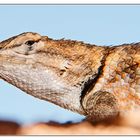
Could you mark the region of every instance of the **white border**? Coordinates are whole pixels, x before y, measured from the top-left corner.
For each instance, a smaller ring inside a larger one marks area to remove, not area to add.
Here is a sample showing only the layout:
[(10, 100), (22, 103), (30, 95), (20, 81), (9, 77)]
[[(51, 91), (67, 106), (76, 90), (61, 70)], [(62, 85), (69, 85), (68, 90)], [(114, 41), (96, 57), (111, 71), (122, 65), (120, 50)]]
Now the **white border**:
[(0, 0), (0, 4), (140, 4), (140, 1), (138, 0)]
[[(102, 140), (106, 140), (104, 139), (109, 140), (113, 140), (111, 139), (116, 140), (120, 139), (118, 140), (123, 140), (125, 138), (128, 140), (132, 140), (132, 135), (131, 137), (127, 136), (123, 137), (125, 136), (121, 137), (113, 136), (103, 136), (105, 137), (101, 136), (85, 136), (87, 137), (83, 136), (23, 136), (25, 137), (19, 136), (13, 136), (11, 137), (2, 137), (1, 136), (2, 140), (20, 140), (18, 139), (22, 140), (26, 139), (39, 140), (37, 139), (42, 140), (51, 140), (49, 139), (53, 140), (57, 139), (58, 140), (76, 140), (80, 139), (81, 140), (86, 140), (84, 139), (89, 140), (95, 140), (93, 139), (99, 140), (97, 139)], [(139, 138), (140, 137), (135, 137), (137, 136), (133, 137), (133, 140), (138, 140)]]
[[(93, 0), (95, 1), (91, 0), (58, 0), (60, 1), (56, 0), (37, 0), (39, 1), (35, 0), (19, 0), (21, 1), (17, 0), (1, 0), (0, 3), (1, 4), (140, 4), (140, 1), (138, 0)], [(31, 137), (33, 136), (27, 137), (28, 136), (22, 137), (17, 137), (13, 136), (15, 137), (1, 137), (0, 138), (2, 138), (2, 140), (6, 139), (7, 140), (7, 139), (11, 140), (15, 140), (20, 138), (21, 139), (34, 139), (32, 140), (38, 139), (55, 139), (60, 140), (58, 139), (63, 140), (64, 138), (64, 140), (68, 139), (72, 140), (71, 139), (75, 140), (79, 139), (81, 140), (85, 140), (85, 137), (86, 136), (82, 136), (78, 137), (77, 136), (73, 137), (68, 137), (70, 136), (64, 137), (63, 136), (55, 137), (57, 136), (53, 137), (49, 136), (46, 138), (46, 136), (36, 137)], [(109, 136), (103, 137), (98, 137), (97, 137), (90, 136), (86, 137), (86, 139), (98, 139), (96, 138), (101, 139), (108, 139), (106, 140), (112, 139), (112, 137), (107, 137)], [(113, 139), (119, 140), (124, 139), (123, 137), (113, 137)], [(132, 137), (127, 137), (127, 140), (132, 139)], [(139, 139), (139, 137), (133, 137), (133, 139)]]

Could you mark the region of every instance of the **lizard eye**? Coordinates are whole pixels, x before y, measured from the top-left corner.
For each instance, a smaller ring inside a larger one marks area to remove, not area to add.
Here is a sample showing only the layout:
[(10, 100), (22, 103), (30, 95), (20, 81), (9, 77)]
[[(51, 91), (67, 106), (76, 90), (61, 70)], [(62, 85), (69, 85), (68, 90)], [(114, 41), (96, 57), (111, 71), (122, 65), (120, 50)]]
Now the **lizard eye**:
[(13, 48), (13, 49), (16, 53), (21, 54), (28, 55), (29, 53), (29, 52), (33, 51), (34, 47), (35, 49), (34, 43), (35, 45), (36, 41), (29, 40), (27, 41), (23, 44), (17, 47)]
[(35, 42), (36, 41), (32, 41), (30, 40), (24, 43), (27, 45), (32, 46)]

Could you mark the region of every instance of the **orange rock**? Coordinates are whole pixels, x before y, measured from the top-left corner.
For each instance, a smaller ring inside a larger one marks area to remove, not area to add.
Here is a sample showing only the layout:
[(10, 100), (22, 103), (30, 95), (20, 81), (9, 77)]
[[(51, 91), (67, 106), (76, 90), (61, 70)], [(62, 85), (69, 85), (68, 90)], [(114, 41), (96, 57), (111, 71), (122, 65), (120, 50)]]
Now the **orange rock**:
[(19, 129), (18, 134), (25, 135), (125, 135), (123, 134), (132, 135), (140, 134), (140, 130), (136, 128), (124, 126), (111, 125), (107, 125), (103, 124), (94, 125), (86, 121), (84, 121), (84, 122), (72, 124), (67, 124), (49, 123), (40, 123), (32, 125), (21, 127), (23, 128)]
[(9, 121), (2, 121), (1, 119), (0, 124), (0, 135), (15, 135), (16, 134), (18, 129), (19, 129), (20, 125), (18, 123)]
[(86, 120), (82, 122), (77, 123), (73, 123), (69, 122), (64, 124), (60, 124), (55, 122), (42, 123), (30, 124), (24, 126), (20, 126), (18, 123), (9, 121), (0, 121), (0, 135), (140, 135), (140, 112), (131, 112), (129, 115), (121, 117), (119, 117), (115, 120), (112, 122), (101, 122), (96, 124), (92, 124), (92, 123)]

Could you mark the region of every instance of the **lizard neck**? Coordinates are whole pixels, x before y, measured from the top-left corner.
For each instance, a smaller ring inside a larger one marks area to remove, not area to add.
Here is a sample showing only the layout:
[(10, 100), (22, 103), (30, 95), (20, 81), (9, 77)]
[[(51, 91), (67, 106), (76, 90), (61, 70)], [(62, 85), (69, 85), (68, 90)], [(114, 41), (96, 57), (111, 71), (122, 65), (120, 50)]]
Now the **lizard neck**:
[(93, 90), (95, 85), (102, 74), (104, 66), (105, 66), (106, 57), (108, 56), (109, 52), (110, 49), (107, 47), (104, 48), (104, 53), (102, 55), (102, 59), (99, 60), (100, 64), (98, 68), (97, 67), (97, 71), (96, 75), (94, 74), (90, 77), (89, 78), (85, 83), (84, 81), (84, 85), (81, 93), (81, 103), (82, 101), (82, 100), (88, 92), (88, 95)]

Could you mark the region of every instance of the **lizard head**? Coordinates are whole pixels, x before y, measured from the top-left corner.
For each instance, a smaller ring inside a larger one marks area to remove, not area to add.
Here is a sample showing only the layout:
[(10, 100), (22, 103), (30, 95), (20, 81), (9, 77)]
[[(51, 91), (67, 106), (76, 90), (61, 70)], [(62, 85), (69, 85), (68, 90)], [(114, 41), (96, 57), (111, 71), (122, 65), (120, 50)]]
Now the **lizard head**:
[(62, 40), (55, 40), (51, 39), (46, 36), (42, 36), (36, 33), (26, 32), (28, 33), (23, 33), (17, 36), (15, 36), (0, 43), (0, 77), (11, 84), (19, 88), (29, 94), (38, 98), (46, 100), (68, 109), (84, 114), (85, 113), (82, 108), (80, 101), (81, 93), (83, 89), (85, 84), (91, 77), (94, 79), (98, 71), (98, 67), (100, 66), (101, 55), (103, 48), (102, 47), (96, 48), (96, 46), (90, 46), (90, 45), (75, 41), (60, 39)]

